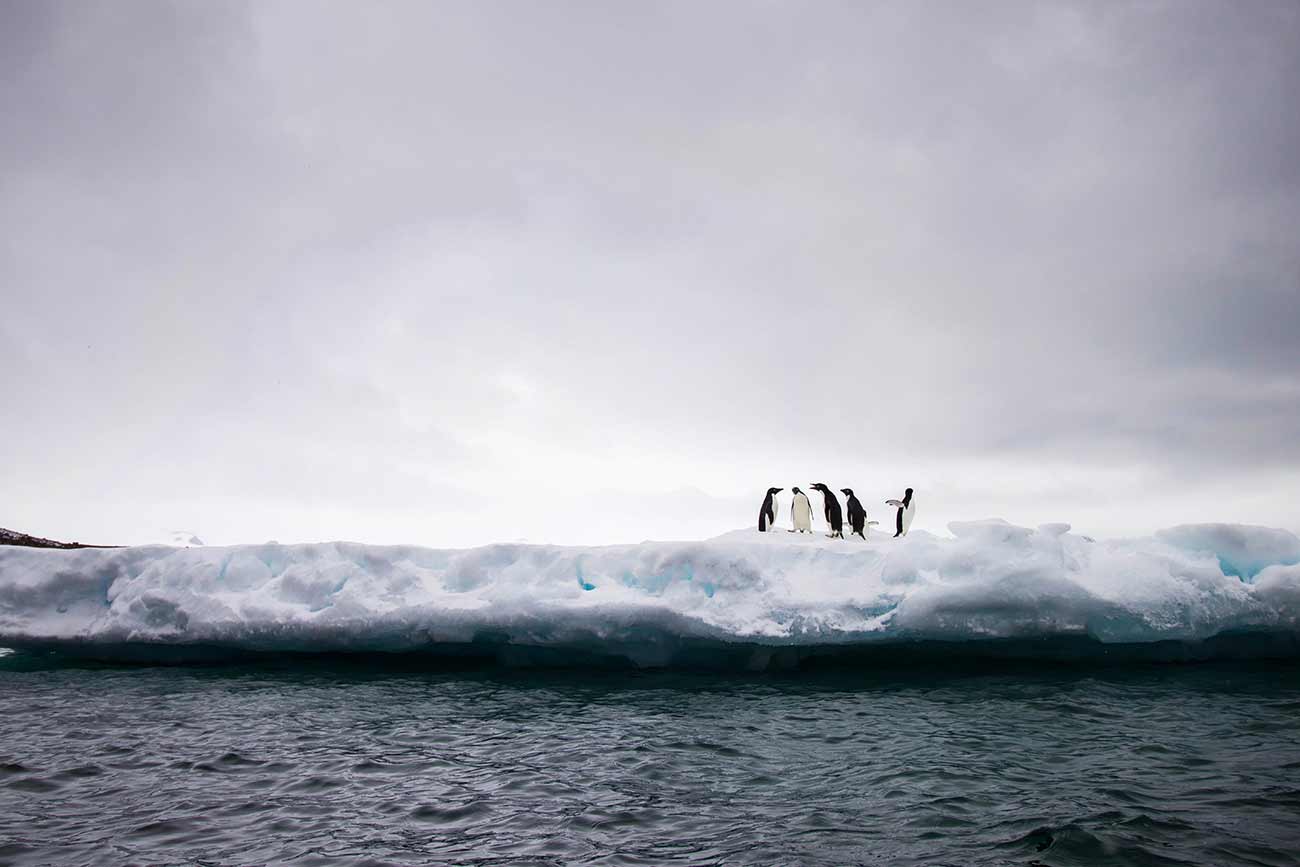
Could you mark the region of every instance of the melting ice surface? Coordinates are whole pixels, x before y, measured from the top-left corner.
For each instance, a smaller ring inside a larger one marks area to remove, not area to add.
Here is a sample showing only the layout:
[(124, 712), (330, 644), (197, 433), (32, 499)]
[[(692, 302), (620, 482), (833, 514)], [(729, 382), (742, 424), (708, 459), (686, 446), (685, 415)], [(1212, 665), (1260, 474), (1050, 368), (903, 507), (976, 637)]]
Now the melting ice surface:
[(1226, 636), (1265, 636), (1267, 653), (1300, 656), (1300, 538), (1284, 530), (1224, 524), (1186, 525), (1141, 538), (1095, 542), (1060, 523), (1028, 528), (987, 520), (950, 524), (951, 538), (916, 530), (901, 540), (879, 535), (866, 542), (743, 530), (705, 541), (583, 547), (501, 544), (462, 551), (343, 543), (185, 548), (154, 546), (104, 550), (0, 549), (0, 647), (45, 646), (92, 650), (208, 647), (242, 651), (418, 651), (524, 659), (530, 654), (575, 654), (647, 667), (723, 658), (750, 668), (849, 649), (936, 646), (933, 642), (961, 642), (961, 649), (1076, 639), (1096, 648), (1177, 645), (1192, 655)]

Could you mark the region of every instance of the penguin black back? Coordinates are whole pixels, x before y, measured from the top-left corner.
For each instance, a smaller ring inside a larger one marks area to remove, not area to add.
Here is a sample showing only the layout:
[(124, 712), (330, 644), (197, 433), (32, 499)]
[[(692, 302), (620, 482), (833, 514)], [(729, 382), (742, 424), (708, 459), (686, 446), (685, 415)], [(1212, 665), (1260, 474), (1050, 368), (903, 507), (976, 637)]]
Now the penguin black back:
[(846, 509), (848, 518), (852, 533), (860, 536), (865, 540), (865, 531), (866, 511), (851, 489), (846, 488), (840, 490), (847, 496)]
[(834, 493), (823, 483), (812, 484), (811, 488), (820, 492), (823, 496), (825, 518), (831, 529), (831, 537), (843, 538), (843, 519), (840, 505)]
[(896, 524), (896, 531), (895, 538), (904, 534), (904, 516), (907, 508), (910, 506), (913, 494), (913, 489), (909, 487), (905, 491), (905, 497), (900, 501), (890, 501), (897, 503)]
[(771, 486), (767, 491), (760, 509), (758, 529), (762, 532), (766, 532), (775, 526), (775, 495), (784, 489)]

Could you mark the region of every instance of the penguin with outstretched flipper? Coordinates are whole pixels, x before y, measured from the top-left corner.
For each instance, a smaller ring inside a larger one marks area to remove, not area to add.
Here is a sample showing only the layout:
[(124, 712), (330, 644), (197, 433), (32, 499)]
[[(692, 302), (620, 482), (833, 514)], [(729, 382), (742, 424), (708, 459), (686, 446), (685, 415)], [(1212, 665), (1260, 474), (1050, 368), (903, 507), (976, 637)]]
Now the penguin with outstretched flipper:
[(840, 504), (832, 491), (823, 483), (816, 483), (810, 487), (823, 495), (825, 518), (831, 530), (828, 538), (843, 538), (843, 519)]
[(776, 523), (776, 499), (775, 495), (785, 489), (771, 486), (767, 491), (760, 509), (758, 528), (760, 532), (768, 532), (774, 530)]
[(913, 489), (909, 487), (905, 492), (905, 496), (901, 501), (894, 499), (887, 500), (886, 504), (897, 508), (895, 538), (906, 535), (914, 518), (915, 504), (913, 497)]
[(846, 508), (847, 516), (851, 530), (851, 534), (857, 535), (865, 541), (866, 511), (851, 489), (845, 488), (840, 491), (847, 496)]

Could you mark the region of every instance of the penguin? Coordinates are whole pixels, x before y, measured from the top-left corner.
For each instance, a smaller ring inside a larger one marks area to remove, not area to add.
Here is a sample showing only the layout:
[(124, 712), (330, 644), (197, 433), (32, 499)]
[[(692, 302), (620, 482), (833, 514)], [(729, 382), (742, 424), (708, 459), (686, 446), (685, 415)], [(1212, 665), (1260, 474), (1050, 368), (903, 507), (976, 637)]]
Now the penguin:
[(784, 489), (771, 486), (767, 491), (760, 509), (758, 528), (760, 532), (769, 532), (775, 528), (777, 507), (775, 495)]
[(831, 530), (827, 538), (843, 538), (843, 518), (840, 504), (832, 491), (823, 483), (812, 484), (811, 489), (819, 491), (823, 495), (825, 519)]
[(789, 532), (811, 532), (811, 525), (812, 511), (810, 502), (806, 494), (797, 487), (793, 487), (792, 492), (793, 496), (791, 509), (792, 513), (793, 528)]
[(851, 530), (851, 534), (857, 535), (865, 541), (866, 511), (851, 489), (845, 488), (840, 491), (847, 496), (846, 509)]
[(915, 504), (913, 497), (913, 489), (909, 487), (905, 492), (905, 497), (901, 500), (891, 499), (886, 501), (887, 505), (897, 507), (896, 526), (895, 538), (906, 535), (914, 518)]

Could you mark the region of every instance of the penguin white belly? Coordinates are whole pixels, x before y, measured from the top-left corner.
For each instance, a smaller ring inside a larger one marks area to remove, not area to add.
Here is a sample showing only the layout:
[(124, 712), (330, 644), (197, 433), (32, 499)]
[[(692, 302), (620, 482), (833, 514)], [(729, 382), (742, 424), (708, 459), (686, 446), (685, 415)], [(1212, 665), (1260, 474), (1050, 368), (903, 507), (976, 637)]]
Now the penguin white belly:
[(916, 501), (914, 497), (907, 507), (903, 510), (902, 523), (902, 532), (905, 536), (909, 530), (915, 515)]
[(806, 496), (799, 495), (795, 497), (792, 507), (792, 517), (795, 531), (811, 531), (811, 504)]

